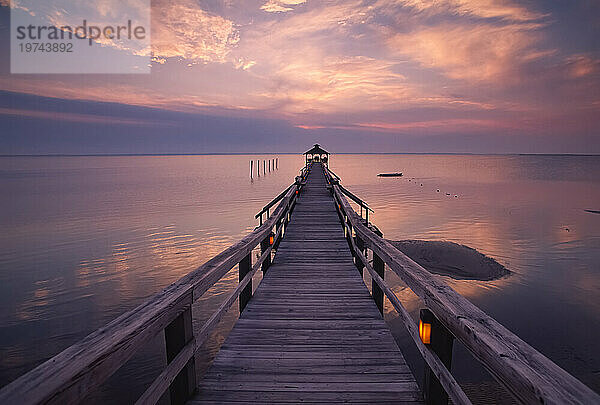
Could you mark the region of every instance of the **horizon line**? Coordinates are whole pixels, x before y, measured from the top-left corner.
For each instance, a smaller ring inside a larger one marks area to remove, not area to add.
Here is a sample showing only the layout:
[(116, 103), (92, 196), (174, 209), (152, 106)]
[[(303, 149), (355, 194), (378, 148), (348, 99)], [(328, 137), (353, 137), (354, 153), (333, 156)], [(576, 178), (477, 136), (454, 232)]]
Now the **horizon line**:
[[(268, 152), (264, 153), (256, 152), (211, 152), (207, 153), (76, 153), (72, 154), (66, 153), (34, 154), (0, 154), (0, 158), (13, 157), (136, 157), (153, 156), (157, 157), (164, 156), (207, 156), (216, 155), (221, 156), (274, 155), (297, 155), (301, 156), (304, 152)], [(485, 156), (600, 156), (600, 153), (580, 153), (576, 152), (560, 153), (532, 152), (527, 153), (519, 152), (494, 153), (486, 152), (476, 153), (472, 152), (337, 152), (330, 155), (462, 155)]]

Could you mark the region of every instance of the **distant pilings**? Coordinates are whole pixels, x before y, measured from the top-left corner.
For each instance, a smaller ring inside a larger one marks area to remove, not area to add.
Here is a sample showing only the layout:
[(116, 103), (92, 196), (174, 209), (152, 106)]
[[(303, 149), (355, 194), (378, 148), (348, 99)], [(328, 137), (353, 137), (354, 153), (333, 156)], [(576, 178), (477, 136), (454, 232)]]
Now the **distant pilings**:
[(272, 158), (268, 159), (262, 159), (262, 171), (261, 168), (261, 162), (258, 158), (255, 165), (254, 160), (250, 160), (250, 177), (252, 180), (255, 176), (260, 178), (261, 174), (265, 176), (266, 174), (279, 169), (279, 162), (278, 158)]

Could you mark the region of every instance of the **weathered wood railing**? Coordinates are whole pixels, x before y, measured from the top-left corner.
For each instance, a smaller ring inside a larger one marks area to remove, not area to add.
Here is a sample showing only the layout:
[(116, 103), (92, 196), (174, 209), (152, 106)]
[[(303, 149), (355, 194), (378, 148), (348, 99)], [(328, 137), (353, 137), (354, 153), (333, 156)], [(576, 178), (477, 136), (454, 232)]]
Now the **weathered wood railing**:
[[(435, 317), (435, 322), (460, 341), (501, 384), (520, 402), (526, 404), (600, 404), (600, 396), (518, 337), (452, 289), (440, 278), (432, 274), (405, 255), (382, 237), (369, 223), (357, 214), (346, 199), (337, 177), (326, 171), (339, 214), (348, 236), (349, 243), (359, 269), (366, 268), (373, 279), (373, 294), (376, 301), (375, 286), (383, 292), (395, 309), (423, 357), (429, 370), (455, 404), (469, 404), (470, 402), (435, 349), (423, 342), (415, 323), (398, 298), (384, 280), (384, 271), (386, 263), (424, 303)], [(432, 398), (426, 386), (424, 394), (428, 403), (441, 403), (448, 398)], [(373, 253), (373, 266), (367, 258), (367, 248)], [(434, 329), (429, 339), (434, 340)]]
[[(93, 390), (123, 365), (135, 352), (164, 329), (167, 355), (167, 366), (138, 400), (138, 404), (156, 403), (168, 388), (172, 404), (184, 403), (197, 387), (194, 364), (194, 356), (197, 350), (207, 339), (212, 331), (238, 297), (242, 312), (252, 294), (252, 278), (261, 266), (264, 272), (270, 263), (271, 253), (282, 236), (296, 202), (298, 194), (307, 171), (303, 170), (302, 175), (276, 199), (279, 204), (272, 214), (254, 231), (201, 266), (134, 309), (120, 316), (116, 319), (14, 381), (0, 390), (0, 404), (29, 404), (50, 403), (63, 405), (81, 402)], [(194, 335), (192, 327), (192, 304), (237, 264), (239, 264), (239, 284), (217, 310), (205, 323), (198, 334)], [(252, 265), (252, 250), (261, 244), (261, 257)]]
[(374, 212), (368, 205), (367, 203), (345, 188), (340, 184), (340, 177), (330, 170), (328, 168), (327, 170), (328, 177), (327, 180), (329, 184), (338, 184), (339, 188), (343, 193), (357, 204), (359, 205), (360, 209), (360, 216), (363, 217), (363, 211), (365, 214), (365, 219), (368, 223), (369, 217), (369, 212)]
[(306, 177), (310, 170), (310, 166), (306, 166), (302, 168), (300, 175), (296, 178), (296, 182), (291, 185), (283, 191), (276, 197), (270, 202), (262, 208), (260, 212), (256, 214), (255, 218), (260, 220), (260, 225), (264, 224), (263, 223), (263, 215), (266, 214), (267, 220), (270, 216), (270, 209), (278, 202), (285, 197), (289, 190), (293, 187), (297, 187), (299, 192), (304, 184)]

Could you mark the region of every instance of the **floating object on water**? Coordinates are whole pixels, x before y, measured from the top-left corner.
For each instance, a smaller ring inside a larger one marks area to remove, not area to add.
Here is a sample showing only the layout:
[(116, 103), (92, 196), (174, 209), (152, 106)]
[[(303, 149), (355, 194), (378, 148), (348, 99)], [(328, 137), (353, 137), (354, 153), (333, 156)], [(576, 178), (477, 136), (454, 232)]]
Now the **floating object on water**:
[(437, 190), (438, 194), (440, 191), (438, 188)]
[(450, 193), (446, 193), (447, 197), (448, 196), (452, 195)]
[(600, 214), (600, 210), (593, 210), (585, 209), (584, 211), (589, 213)]
[(381, 173), (376, 176), (380, 177), (401, 177), (404, 175), (400, 172), (395, 172), (397, 173)]

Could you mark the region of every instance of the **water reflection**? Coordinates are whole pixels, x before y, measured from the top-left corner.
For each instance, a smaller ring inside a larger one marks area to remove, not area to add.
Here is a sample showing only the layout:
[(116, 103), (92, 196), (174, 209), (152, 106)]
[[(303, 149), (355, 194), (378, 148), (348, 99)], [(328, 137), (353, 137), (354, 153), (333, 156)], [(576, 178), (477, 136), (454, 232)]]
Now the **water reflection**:
[[(230, 156), (201, 156), (197, 157), (80, 157), (0, 158), (0, 181), (3, 191), (0, 203), (0, 223), (4, 231), (0, 236), (0, 383), (1, 386), (105, 324), (195, 268), (240, 238), (255, 226), (254, 214), (269, 200), (292, 181), (302, 161), (302, 156), (280, 157), (279, 170), (250, 184), (248, 176), (248, 157)], [(122, 380), (113, 379), (96, 400), (106, 399), (111, 392), (120, 394), (124, 402), (142, 387), (165, 360), (159, 337), (154, 344), (156, 352), (146, 350), (119, 373)], [(199, 319), (208, 316), (238, 277), (232, 271), (195, 309)]]
[[(0, 158), (0, 182), (3, 192), (0, 202), (0, 223), (4, 231), (0, 236), (0, 386), (8, 382), (128, 310), (195, 268), (251, 231), (257, 225), (253, 215), (290, 183), (303, 163), (303, 156), (279, 156), (279, 170), (249, 180), (249, 161), (268, 158), (264, 156), (181, 156), (177, 157), (100, 157)], [(389, 239), (449, 240), (471, 246), (500, 262), (514, 273), (511, 277), (488, 282), (446, 280), (458, 291), (521, 337), (596, 389), (600, 389), (597, 371), (600, 367), (600, 353), (595, 342), (600, 334), (600, 268), (600, 216), (583, 210), (600, 208), (599, 157), (538, 156), (333, 155), (330, 164), (346, 186), (376, 209), (371, 218)], [(131, 402), (160, 369), (165, 361), (160, 335), (94, 397), (100, 402), (116, 395), (124, 402)], [(235, 268), (194, 304), (195, 328), (200, 328), (238, 281)], [(236, 305), (200, 352), (197, 367), (205, 369), (236, 318)], [(414, 316), (422, 305), (395, 275), (387, 275), (396, 292)], [(473, 364), (464, 359), (456, 362), (456, 372), (463, 381), (479, 381), (487, 377), (472, 372)], [(401, 344), (409, 343), (389, 307), (386, 313)], [(403, 171), (404, 178), (378, 178), (377, 173)]]
[[(600, 257), (600, 219), (584, 210), (600, 203), (599, 157), (545, 156), (424, 156), (404, 155), (372, 157), (338, 156), (332, 160), (333, 168), (347, 187), (367, 201), (376, 211), (371, 217), (389, 240), (414, 239), (447, 240), (470, 246), (494, 258), (514, 273), (511, 277), (489, 282), (444, 279), (455, 289), (538, 349), (594, 388), (600, 391), (600, 380), (596, 371), (600, 365), (600, 352), (593, 342), (600, 334), (600, 297), (597, 293), (600, 281), (598, 261)], [(455, 368), (461, 380), (476, 381), (487, 378), (484, 372), (473, 372), (474, 362), (461, 360)], [(422, 303), (396, 279), (398, 295), (415, 317)], [(377, 178), (376, 173), (404, 171), (404, 178)], [(402, 327), (399, 323), (394, 331), (404, 346), (410, 343), (402, 337)], [(388, 318), (395, 318), (394, 313), (388, 308)]]

